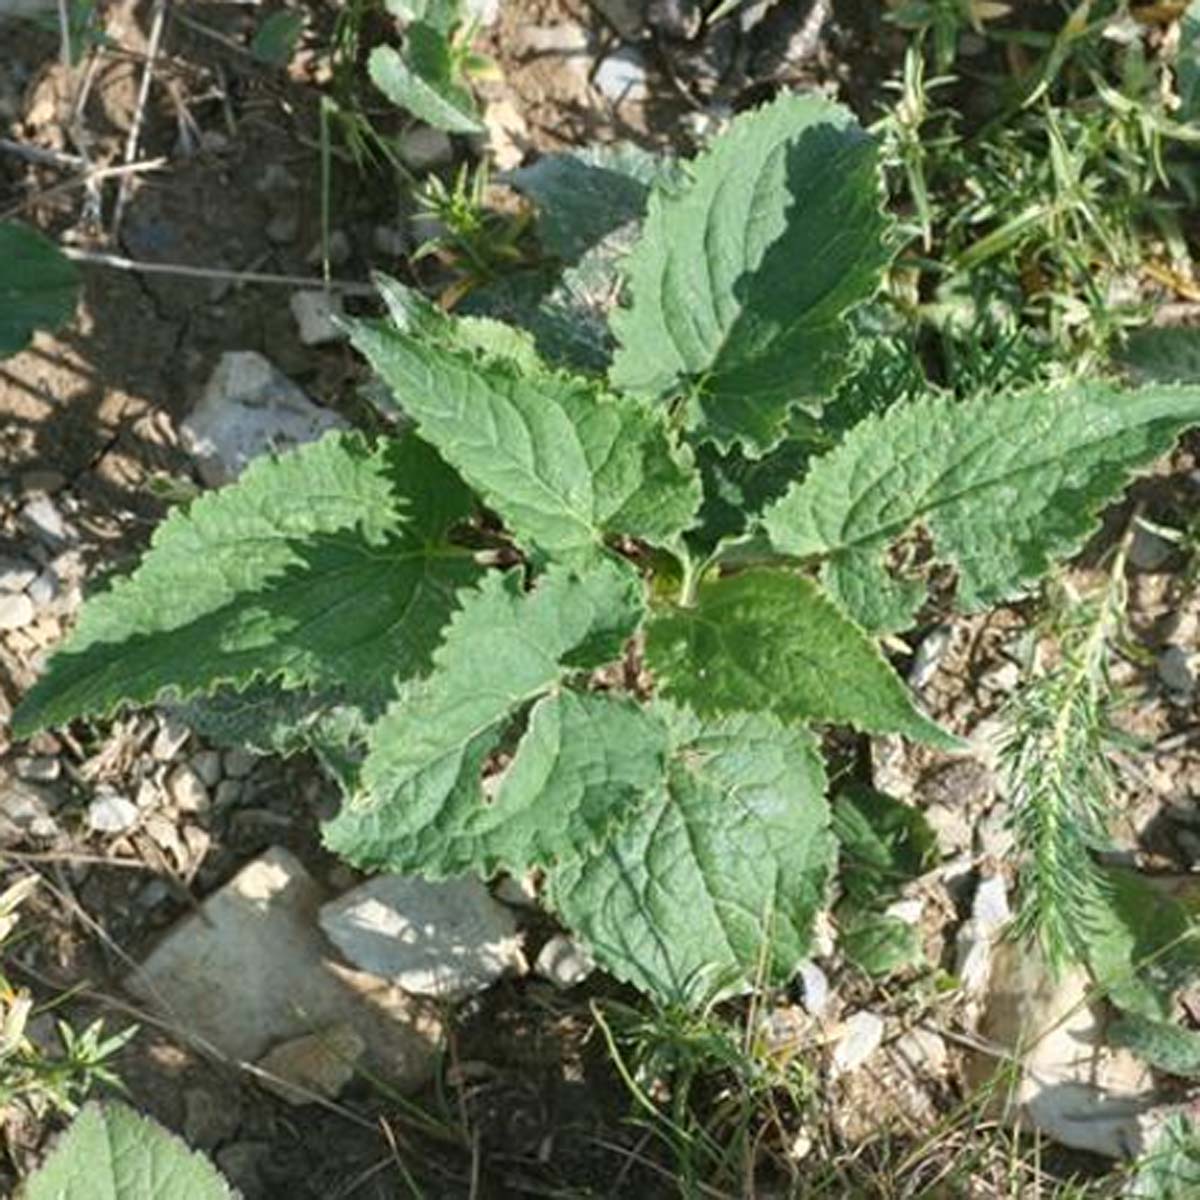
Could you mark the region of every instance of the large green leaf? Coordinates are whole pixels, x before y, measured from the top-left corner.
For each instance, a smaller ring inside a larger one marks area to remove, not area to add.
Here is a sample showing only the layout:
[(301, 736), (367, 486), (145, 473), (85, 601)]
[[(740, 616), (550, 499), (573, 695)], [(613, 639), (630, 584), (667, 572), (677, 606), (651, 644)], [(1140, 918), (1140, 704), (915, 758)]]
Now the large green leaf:
[(1133, 471), (1164, 453), (1183, 429), (1200, 422), (1200, 388), (1154, 386), (1126, 392), (1099, 386), (1079, 385), (1055, 391), (1032, 391), (1009, 397), (958, 402), (942, 397), (924, 399), (864, 420), (837, 448), (814, 463), (807, 477), (767, 510), (763, 524), (778, 550), (801, 557), (825, 558), (824, 579), (847, 612), (871, 631), (905, 628), (925, 594), (924, 581), (892, 575), (885, 562), (889, 551), (900, 538), (922, 529), (932, 541), (934, 559), (958, 567), (958, 601), (969, 610), (1010, 598), (1046, 572), (1052, 560), (1075, 552), (1096, 527), (1098, 510), (1121, 491)]
[(358, 436), (332, 436), (286, 455), (253, 463), (238, 482), (175, 512), (157, 529), (140, 568), (88, 602), (74, 632), (19, 707), (14, 728), (23, 733), (81, 715), (104, 715), (121, 702), (150, 702), (168, 689), (183, 697), (259, 678), (278, 678), (291, 687), (317, 683), (341, 685), (352, 697), (379, 697), (398, 679), (421, 672), (453, 607), (453, 593), (480, 573), (469, 551), (446, 544), (446, 531), (470, 512), (470, 495), (428, 447), (413, 437), (372, 451)]
[(771, 105), (742, 117), (693, 164), (691, 186), (653, 191), (641, 241), (627, 262), (632, 303), (612, 314), (612, 326), (620, 345), (611, 370), (614, 385), (640, 394), (669, 397), (681, 392), (692, 400), (697, 433), (726, 447), (736, 441), (756, 456), (779, 441), (789, 407), (799, 402), (818, 410), (842, 374), (851, 337), (846, 312), (875, 292), (887, 259), (875, 146), (844, 109), (816, 96), (783, 95)]
[(597, 851), (568, 860), (550, 872), (550, 900), (565, 921), (585, 938), (607, 970), (667, 1001), (699, 1002), (732, 987), (786, 983), (809, 948), (813, 918), (824, 902), (833, 860), (823, 765), (815, 738), (807, 730), (785, 727), (768, 715), (739, 714), (707, 723), (683, 711), (659, 704), (654, 710), (670, 731), (671, 753), (656, 787), (645, 795), (639, 807)]
[(826, 597), (814, 580), (780, 569), (757, 569), (701, 583), (693, 606), (665, 609), (654, 615), (648, 627), (646, 657), (663, 693), (706, 715), (743, 711), (769, 711), (786, 721), (815, 720), (850, 724), (867, 732), (898, 732), (945, 747), (956, 747), (957, 741), (916, 709), (910, 693), (871, 640)]
[[(530, 593), (523, 590), (520, 571), (488, 574), (477, 588), (460, 596), (461, 607), (449, 626), (429, 677), (406, 688), (373, 728), (363, 775), (366, 794), (350, 799), (336, 819), (325, 826), (325, 843), (357, 864), (446, 875), (470, 863), (495, 864), (512, 852), (505, 830), (494, 828), (486, 811), (481, 778), (484, 762), (497, 748), (517, 711), (552, 688), (571, 670), (586, 670), (615, 658), (642, 618), (642, 583), (625, 564), (606, 559), (580, 577), (556, 566), (546, 573)], [(631, 723), (614, 719), (612, 737)]]
[(409, 27), (403, 55), (392, 46), (382, 45), (373, 48), (368, 61), (368, 72), (373, 83), (395, 104), (432, 126), (453, 133), (482, 133), (484, 128), (477, 115), (470, 92), (453, 78), (450, 50), (444, 34), (424, 23), (417, 23)]
[(15, 222), (0, 222), (0, 360), (24, 349), (36, 329), (56, 327), (70, 318), (75, 308), (79, 282), (78, 271), (54, 243), (29, 227)]
[(352, 340), (394, 392), (400, 408), (415, 420), (418, 429), (502, 517), (516, 538), (558, 558), (591, 556), (609, 533), (622, 533), (659, 545), (668, 544), (692, 523), (701, 496), (696, 470), (675, 457), (658, 415), (632, 402), (600, 392), (586, 381), (542, 373), (522, 376), (502, 361), (482, 362), (467, 353), (433, 345), (401, 331), (360, 323)]
[(56, 1144), (44, 1164), (23, 1184), (22, 1200), (234, 1200), (235, 1194), (206, 1160), (165, 1129), (121, 1103), (87, 1104)]

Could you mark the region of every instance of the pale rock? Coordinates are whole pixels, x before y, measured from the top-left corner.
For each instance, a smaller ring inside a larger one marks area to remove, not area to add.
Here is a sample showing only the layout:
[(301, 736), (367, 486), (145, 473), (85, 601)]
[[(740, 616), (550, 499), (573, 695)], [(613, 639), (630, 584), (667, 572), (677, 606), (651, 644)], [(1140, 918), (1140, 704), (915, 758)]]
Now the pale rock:
[(232, 779), (242, 779), (251, 774), (258, 760), (258, 756), (245, 748), (234, 748), (225, 752), (222, 761), (223, 771), (225, 775)]
[(908, 682), (913, 689), (920, 691), (931, 681), (952, 642), (953, 630), (949, 625), (939, 625), (934, 628), (920, 642), (914, 654), (912, 663), (907, 674)]
[(831, 1076), (836, 1078), (854, 1071), (865, 1063), (878, 1049), (882, 1042), (885, 1026), (884, 1020), (877, 1014), (867, 1010), (860, 1010), (847, 1019), (833, 1054), (831, 1064)]
[(114, 792), (106, 792), (96, 796), (88, 805), (86, 818), (88, 827), (92, 832), (107, 835), (117, 835), (122, 834), (133, 828), (138, 822), (140, 815), (137, 805), (125, 797)]
[(53, 549), (57, 549), (72, 540), (74, 535), (54, 503), (48, 496), (42, 495), (31, 498), (20, 511), (19, 522), (24, 530)]
[(526, 965), (512, 912), (494, 900), (483, 883), (474, 876), (434, 882), (411, 876), (380, 875), (320, 909), (320, 926), (348, 961), (413, 993), (453, 999), (485, 989), (506, 973), (524, 974)]
[(293, 293), (290, 300), (290, 308), (298, 329), (300, 340), (305, 346), (318, 346), (328, 344), (345, 338), (346, 332), (338, 323), (345, 316), (341, 294), (322, 290), (307, 290)]
[(556, 934), (547, 941), (537, 956), (534, 968), (535, 973), (548, 980), (560, 989), (567, 990), (583, 982), (595, 970), (595, 961), (589, 951), (572, 937), (562, 934)]
[(251, 460), (271, 450), (282, 450), (318, 439), (329, 430), (345, 428), (347, 423), (336, 414), (320, 408), (262, 355), (250, 350), (224, 353), (208, 382), (200, 402), (181, 426), (182, 443), (197, 461), (197, 468), (206, 485), (217, 487), (234, 480)]
[(256, 1077), (261, 1086), (293, 1105), (298, 1106), (337, 1096), (351, 1080), (366, 1048), (365, 1042), (351, 1025), (342, 1024), (337, 1026), (276, 1045), (255, 1064), (265, 1073)]
[(481, 117), (487, 131), (487, 146), (494, 164), (501, 171), (509, 171), (521, 165), (530, 144), (529, 128), (521, 111), (508, 97), (488, 102)]
[(1196, 682), (1191, 663), (1191, 656), (1183, 647), (1169, 644), (1159, 656), (1157, 664), (1157, 674), (1164, 687), (1169, 691), (1184, 696), (1190, 696), (1194, 690)]
[(38, 576), (38, 569), (26, 559), (0, 556), (0, 593), (7, 592), (21, 592)]
[(160, 719), (159, 727), (151, 747), (151, 754), (157, 761), (168, 762), (176, 758), (186, 743), (190, 735), (190, 729), (175, 717), (165, 716)]
[(450, 137), (444, 132), (427, 125), (417, 125), (401, 136), (397, 147), (400, 158), (411, 171), (419, 174), (447, 164), (453, 159), (454, 150)]
[(348, 968), (332, 960), (316, 920), (326, 894), (292, 854), (276, 846), (259, 856), (173, 928), (125, 982), (130, 991), (170, 1016), (177, 1028), (213, 1044), (221, 1053), (236, 1060), (257, 1061), (271, 1045), (344, 1024), (356, 1029), (367, 1047), (363, 1065), (402, 1091), (417, 1091), (431, 1076), (438, 1058), (442, 1027), (434, 1006), (407, 994), (376, 976)]
[(208, 790), (196, 769), (190, 763), (181, 763), (170, 770), (165, 781), (165, 787), (167, 794), (175, 808), (181, 813), (194, 814), (208, 811), (211, 802)]
[[(995, 947), (987, 1003), (978, 1033), (997, 1053), (973, 1052), (966, 1060), (966, 1075), (971, 1088), (988, 1087), (988, 1105), (995, 1115), (1026, 1130), (1032, 1128), (1069, 1147), (1111, 1158), (1133, 1157), (1144, 1151), (1160, 1105), (1149, 1069), (1126, 1050), (1103, 1045), (1105, 1018), (1086, 972), (1078, 968), (1064, 969), (1057, 980), (1035, 952), (1013, 939)], [(1016, 1055), (1020, 1064), (1016, 1079), (1011, 1078), (1010, 1055)]]
[(0, 597), (0, 631), (5, 631), (21, 629), (32, 623), (36, 616), (35, 604), (25, 592), (1, 592)]
[(28, 838), (39, 841), (51, 841), (61, 832), (52, 814), (55, 803), (51, 794), (29, 783), (18, 780), (6, 780), (0, 774), (0, 849), (11, 849)]
[(636, 102), (646, 99), (649, 93), (645, 61), (640, 51), (631, 46), (623, 46), (605, 57), (600, 63), (593, 76), (593, 85), (609, 100), (617, 104), (627, 101)]
[(797, 970), (801, 982), (803, 1007), (813, 1016), (823, 1016), (829, 1008), (831, 993), (828, 977), (822, 968), (810, 959), (801, 962)]
[(28, 782), (41, 783), (53, 782), (60, 777), (62, 766), (60, 759), (55, 757), (43, 756), (22, 756), (15, 759), (13, 766), (19, 778)]

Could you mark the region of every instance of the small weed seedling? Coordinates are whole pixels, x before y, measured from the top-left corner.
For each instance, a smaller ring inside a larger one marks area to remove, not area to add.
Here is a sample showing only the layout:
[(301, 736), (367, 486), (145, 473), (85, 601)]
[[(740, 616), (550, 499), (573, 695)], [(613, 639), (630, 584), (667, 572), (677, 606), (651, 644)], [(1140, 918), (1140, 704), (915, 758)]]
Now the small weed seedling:
[[(955, 747), (958, 741), (921, 713), (876, 641), (912, 625), (934, 582), (967, 611), (1019, 595), (1094, 531), (1098, 510), (1200, 418), (1200, 387), (1088, 384), (963, 399), (933, 390), (857, 419), (854, 397), (875, 359), (855, 332), (893, 256), (873, 143), (836, 104), (788, 94), (737, 121), (696, 161), (650, 178), (638, 156), (580, 154), (551, 159), (540, 177), (543, 238), (578, 287), (553, 297), (553, 333), (560, 334), (578, 296), (625, 293), (579, 359), (536, 318), (532, 335), (489, 318), (450, 318), (396, 283), (380, 281), (390, 319), (356, 323), (352, 336), (413, 428), (402, 437), (339, 435), (250, 467), (237, 483), (173, 512), (137, 570), (89, 600), (72, 635), (15, 715), (18, 735), (125, 704), (200, 699), (229, 735), (284, 748), (313, 744), (346, 786), (342, 812), (324, 827), (325, 843), (358, 867), (440, 876), (543, 868), (551, 904), (612, 973), (674, 1005), (791, 979), (826, 898), (836, 853), (818, 730), (830, 724)], [(639, 238), (617, 268), (599, 254), (622, 221), (644, 214)]]

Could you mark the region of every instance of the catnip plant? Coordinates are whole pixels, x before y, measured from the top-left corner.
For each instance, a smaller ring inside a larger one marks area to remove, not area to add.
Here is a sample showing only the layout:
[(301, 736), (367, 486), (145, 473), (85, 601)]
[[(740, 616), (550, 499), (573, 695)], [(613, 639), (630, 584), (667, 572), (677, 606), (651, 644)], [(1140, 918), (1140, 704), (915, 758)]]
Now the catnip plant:
[(19, 734), (130, 704), (183, 703), (211, 730), (283, 751), (311, 745), (342, 781), (345, 802), (322, 832), (327, 845), (359, 868), (439, 876), (543, 869), (549, 905), (613, 974), (667, 1001), (692, 1002), (757, 981), (786, 982), (809, 948), (815, 917), (826, 903), (836, 859), (819, 731), (831, 725), (956, 748), (958, 740), (924, 715), (879, 648), (879, 638), (913, 627), (934, 579), (963, 611), (1019, 596), (1095, 530), (1098, 510), (1200, 418), (1200, 388), (1083, 383), (961, 400), (930, 387), (874, 412), (857, 401), (876, 366), (862, 317), (894, 255), (873, 142), (841, 107), (815, 96), (786, 95), (738, 119), (692, 162), (663, 162), (630, 150), (551, 156), (513, 180), (541, 207), (540, 236), (559, 267), (478, 299), (493, 316), (447, 316), (395, 281), (378, 281), (388, 318), (353, 323), (352, 340), (379, 377), (383, 406), (404, 419), (392, 436), (339, 435), (251, 466), (236, 483), (171, 512), (136, 571), (90, 598), (72, 635), (18, 709)]

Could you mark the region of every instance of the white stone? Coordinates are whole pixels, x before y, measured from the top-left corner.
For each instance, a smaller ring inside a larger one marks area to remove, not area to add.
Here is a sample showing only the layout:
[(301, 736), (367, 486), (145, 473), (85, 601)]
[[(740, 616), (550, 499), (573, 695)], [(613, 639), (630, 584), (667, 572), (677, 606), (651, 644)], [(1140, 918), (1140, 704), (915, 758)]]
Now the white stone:
[(523, 973), (526, 966), (512, 912), (494, 900), (482, 882), (473, 877), (434, 882), (410, 876), (379, 875), (321, 909), (320, 925), (351, 964), (385, 978), (411, 993), (454, 998), (482, 990), (507, 973)]
[(301, 342), (308, 346), (319, 346), (343, 339), (347, 333), (337, 322), (345, 316), (341, 295), (323, 290), (307, 290), (293, 293), (290, 300), (290, 307), (297, 326)]
[(316, 920), (326, 894), (292, 854), (275, 846), (254, 860), (169, 932), (126, 982), (128, 989), (166, 1013), (180, 1033), (203, 1039), (234, 1060), (256, 1061), (274, 1044), (340, 1025), (352, 1026), (366, 1044), (365, 1066), (403, 1091), (417, 1090), (430, 1078), (436, 1063), (443, 1028), (433, 1005), (406, 994), (380, 978), (347, 968), (332, 960)]
[(534, 972), (565, 991), (584, 981), (595, 970), (595, 961), (589, 951), (572, 937), (562, 934), (556, 934), (547, 941), (537, 956)]
[(264, 1073), (257, 1077), (260, 1084), (289, 1103), (298, 1106), (336, 1097), (353, 1078), (357, 1064), (367, 1048), (364, 1040), (352, 1026), (343, 1024), (316, 1033), (289, 1040), (274, 1047), (255, 1064)]
[(624, 101), (641, 101), (648, 95), (647, 75), (642, 54), (635, 47), (623, 46), (603, 59), (593, 75), (594, 86), (609, 100), (618, 104)]
[(802, 961), (797, 970), (802, 984), (802, 1000), (805, 1010), (813, 1016), (822, 1016), (829, 1007), (831, 992), (828, 978), (822, 968), (810, 959)]
[(401, 159), (408, 168), (417, 173), (423, 173), (450, 162), (453, 157), (453, 145), (447, 133), (429, 126), (417, 125), (399, 138), (398, 151)]
[(8, 557), (0, 557), (0, 592), (21, 592), (38, 576), (37, 568), (24, 559)]
[(36, 615), (36, 611), (33, 601), (24, 592), (2, 592), (0, 596), (0, 630), (11, 630), (20, 629), (32, 623)]
[(47, 496), (42, 495), (29, 500), (21, 510), (19, 522), (26, 531), (48, 545), (55, 548), (71, 540), (73, 535), (53, 501)]
[(87, 810), (87, 825), (92, 832), (110, 835), (118, 835), (126, 832), (137, 824), (140, 814), (137, 806), (127, 798), (119, 794), (109, 792), (96, 796), (90, 803)]
[(193, 814), (207, 811), (210, 806), (210, 798), (208, 790), (196, 769), (189, 763), (182, 763), (171, 769), (166, 778), (165, 787), (172, 803), (180, 813)]
[(867, 1061), (881, 1045), (885, 1026), (884, 1021), (879, 1015), (867, 1010), (860, 1010), (852, 1015), (844, 1024), (841, 1036), (834, 1050), (831, 1065), (831, 1075), (835, 1078), (853, 1071)]
[(195, 457), (201, 478), (210, 486), (220, 486), (235, 479), (250, 461), (267, 451), (280, 450), (316, 440), (331, 429), (346, 428), (346, 422), (336, 414), (315, 406), (296, 385), (258, 352), (242, 351), (225, 353), (210, 378), (200, 402), (180, 427), (184, 447)]
[[(1006, 940), (995, 947), (986, 1009), (978, 1033), (992, 1052), (975, 1052), (966, 1059), (966, 1074), (971, 1087), (988, 1086), (992, 1114), (1027, 1130), (1031, 1127), (1066, 1146), (1111, 1158), (1134, 1157), (1144, 1151), (1162, 1099), (1155, 1091), (1150, 1071), (1128, 1051), (1104, 1045), (1105, 1017), (1086, 972), (1078, 968), (1064, 969), (1057, 978), (1020, 941)], [(1018, 1054), (1021, 1067), (1017, 1079), (1011, 1079), (1011, 1057)]]

